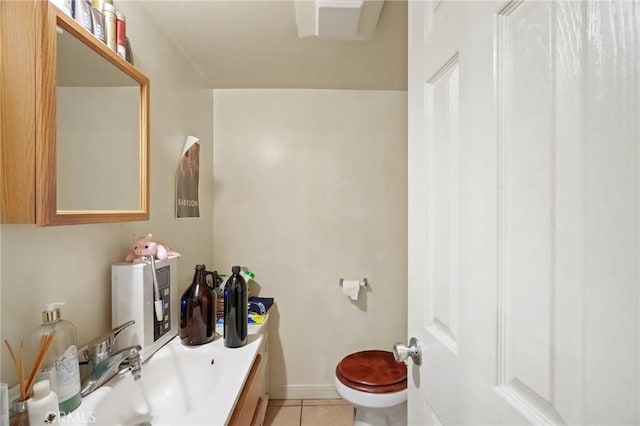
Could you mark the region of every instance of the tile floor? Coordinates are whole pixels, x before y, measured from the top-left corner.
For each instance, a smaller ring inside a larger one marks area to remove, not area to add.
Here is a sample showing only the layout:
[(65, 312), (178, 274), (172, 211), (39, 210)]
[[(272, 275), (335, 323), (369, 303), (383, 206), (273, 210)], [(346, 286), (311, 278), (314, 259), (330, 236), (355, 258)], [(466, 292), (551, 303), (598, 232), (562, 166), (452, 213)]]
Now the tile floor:
[(264, 422), (264, 426), (353, 426), (354, 420), (354, 410), (352, 406), (340, 399), (319, 399), (299, 400), (269, 400)]

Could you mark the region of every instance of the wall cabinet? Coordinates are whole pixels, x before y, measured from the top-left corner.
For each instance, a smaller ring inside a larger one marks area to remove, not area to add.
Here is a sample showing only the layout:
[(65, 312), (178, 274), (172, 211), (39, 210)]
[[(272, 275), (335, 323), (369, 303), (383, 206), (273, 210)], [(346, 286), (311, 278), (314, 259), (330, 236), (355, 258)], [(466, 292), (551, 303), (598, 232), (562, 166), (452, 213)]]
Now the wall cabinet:
[(0, 206), (2, 223), (34, 223), (40, 226), (148, 220), (149, 216), (149, 118), (149, 81), (146, 76), (111, 50), (71, 18), (47, 1), (28, 0), (24, 1), (0, 1), (0, 177), (2, 181)]

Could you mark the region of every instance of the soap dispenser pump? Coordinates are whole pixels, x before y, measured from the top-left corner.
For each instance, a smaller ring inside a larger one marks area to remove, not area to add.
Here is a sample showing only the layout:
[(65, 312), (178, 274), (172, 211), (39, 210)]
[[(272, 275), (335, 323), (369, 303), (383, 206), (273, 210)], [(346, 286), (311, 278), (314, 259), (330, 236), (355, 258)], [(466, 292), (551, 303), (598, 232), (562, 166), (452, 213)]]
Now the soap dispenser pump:
[(53, 392), (57, 395), (59, 403), (59, 409), (62, 414), (67, 414), (79, 406), (81, 402), (80, 389), (80, 376), (77, 345), (76, 329), (72, 323), (62, 319), (60, 309), (65, 303), (51, 303), (46, 305), (45, 309), (42, 313), (42, 323), (35, 331), (33, 337), (33, 344), (36, 349), (43, 335), (54, 335), (55, 339), (39, 373), (38, 380), (49, 380)]

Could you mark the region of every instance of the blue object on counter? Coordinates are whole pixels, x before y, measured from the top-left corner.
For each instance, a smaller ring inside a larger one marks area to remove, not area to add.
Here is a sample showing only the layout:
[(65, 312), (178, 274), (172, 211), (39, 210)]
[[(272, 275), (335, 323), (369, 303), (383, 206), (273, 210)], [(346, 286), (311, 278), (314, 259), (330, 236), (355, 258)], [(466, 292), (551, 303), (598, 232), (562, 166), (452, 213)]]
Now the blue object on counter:
[(262, 314), (266, 314), (274, 302), (274, 298), (250, 297), (248, 300), (248, 311), (253, 313)]
[[(220, 317), (216, 322), (216, 325), (224, 325), (224, 317)], [(255, 323), (249, 316), (247, 322), (248, 324)]]
[[(249, 314), (254, 314), (265, 315), (274, 303), (274, 298), (252, 297), (248, 297), (248, 310)], [(217, 318), (216, 324), (220, 325), (224, 325), (224, 317)], [(249, 316), (248, 321), (249, 324), (254, 323), (258, 323)]]
[[(254, 314), (252, 313), (248, 315), (247, 319), (247, 323), (250, 324), (262, 324), (266, 315), (264, 314)], [(219, 317), (216, 322), (216, 325), (224, 325), (224, 317)]]

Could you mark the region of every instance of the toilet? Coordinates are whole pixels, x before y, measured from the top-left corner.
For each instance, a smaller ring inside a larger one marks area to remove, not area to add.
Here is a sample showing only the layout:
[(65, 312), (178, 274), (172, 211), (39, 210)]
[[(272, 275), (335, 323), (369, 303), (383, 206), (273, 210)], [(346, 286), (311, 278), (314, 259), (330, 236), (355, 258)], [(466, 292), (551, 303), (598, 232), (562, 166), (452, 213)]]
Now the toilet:
[(405, 364), (396, 362), (392, 352), (377, 350), (368, 350), (351, 354), (343, 358), (337, 366), (335, 372), (335, 383), (338, 394), (346, 401), (353, 405), (356, 409), (354, 426), (407, 426), (407, 369)]

